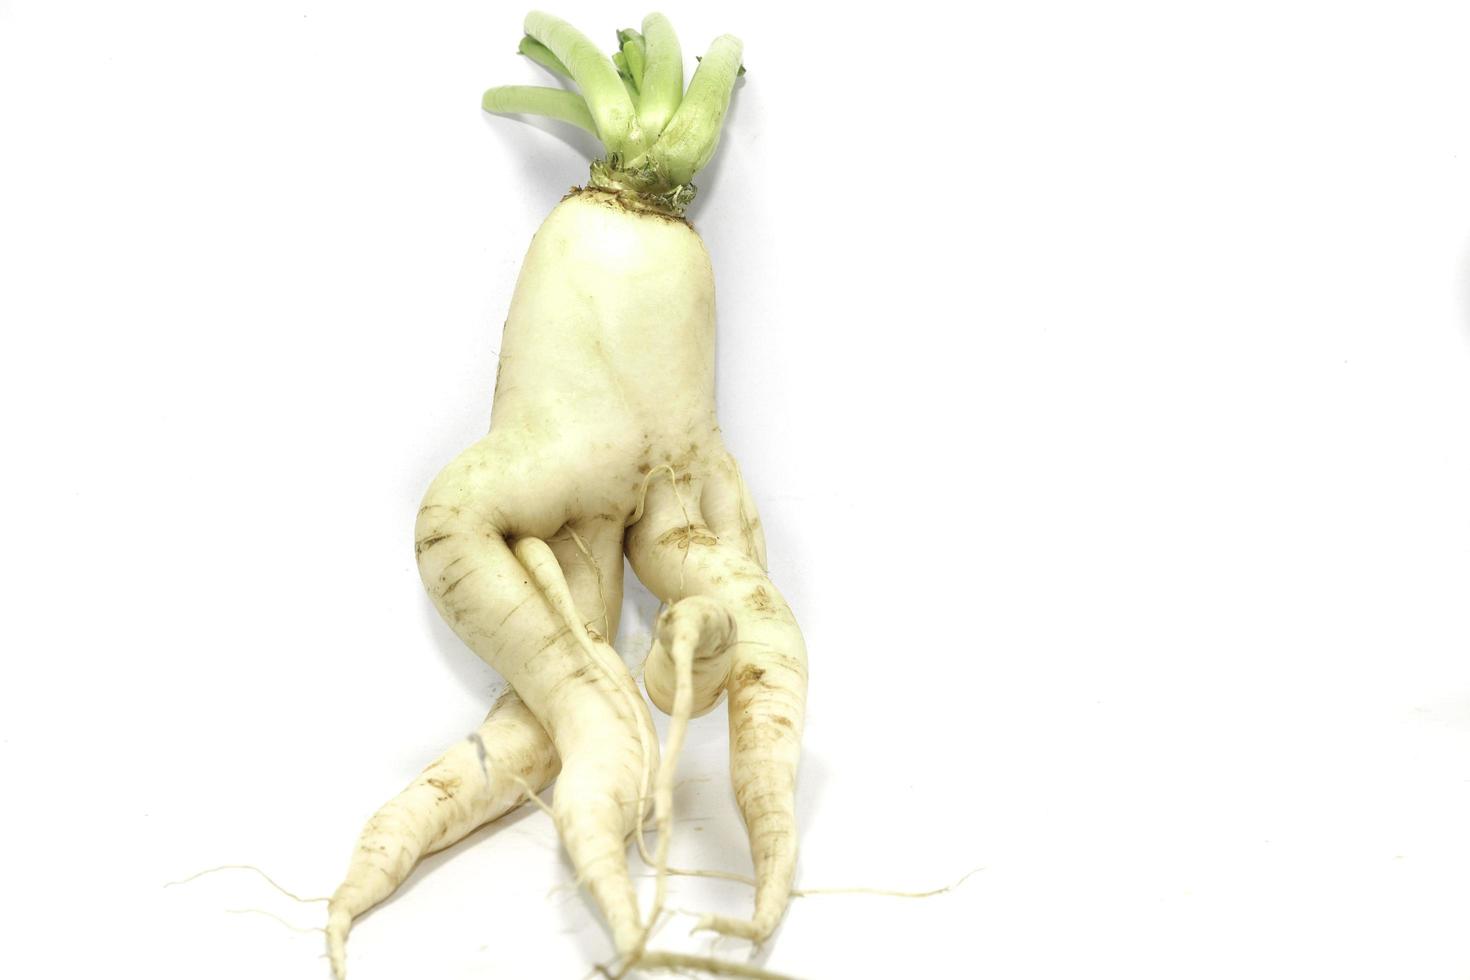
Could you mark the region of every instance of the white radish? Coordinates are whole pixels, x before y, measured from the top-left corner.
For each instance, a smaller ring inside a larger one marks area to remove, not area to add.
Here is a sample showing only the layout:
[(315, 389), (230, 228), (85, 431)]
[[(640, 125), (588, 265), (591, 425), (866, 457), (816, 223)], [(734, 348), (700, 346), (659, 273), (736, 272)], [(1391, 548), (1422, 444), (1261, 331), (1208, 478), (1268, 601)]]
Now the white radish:
[(420, 858), (449, 846), (526, 801), (528, 792), (539, 792), (555, 777), (560, 765), (548, 737), (512, 690), (499, 698), (486, 719), (471, 737), (456, 743), (368, 821), (355, 848), (345, 879), (329, 900), (327, 934), (332, 969), (339, 977), (345, 973), (345, 945), (352, 920), (394, 892)]
[[(591, 180), (558, 203), (536, 234), (524, 261), (503, 333), (489, 433), (446, 466), (430, 485), (417, 519), (416, 548), (421, 577), (437, 609), (466, 645), (503, 675), (535, 725), (481, 733), (487, 756), (496, 757), (500, 736), (542, 763), (521, 775), (529, 784), (561, 767), (550, 809), (577, 874), (600, 909), (623, 967), (675, 963), (679, 957), (645, 950), (661, 905), (671, 824), (673, 768), (687, 720), (729, 695), (731, 777), (750, 838), (757, 887), (753, 919), (708, 918), (705, 926), (760, 942), (776, 928), (789, 898), (796, 857), (795, 784), (806, 687), (806, 652), (793, 615), (765, 572), (765, 545), (751, 499), (719, 432), (714, 393), (715, 306), (712, 266), (701, 239), (682, 214), (695, 193), (691, 178), (711, 157), (740, 67), (741, 42), (727, 35), (714, 42), (684, 92), (678, 43), (665, 17), (649, 15), (640, 32), (622, 31), (615, 63), (569, 25), (543, 14), (531, 14), (521, 50), (539, 64), (574, 81), (581, 92), (520, 86), (490, 90), (482, 103), (491, 112), (544, 114), (591, 130), (608, 152), (592, 166)], [(650, 715), (630, 672), (613, 651), (624, 549), (642, 581), (668, 604), (645, 672), (650, 696), (673, 719), (662, 765)], [(627, 838), (640, 835), (651, 798), (658, 828), (658, 887), (651, 914), (641, 915), (627, 862)], [(392, 858), (389, 892), (429, 842), (449, 839), (419, 807), (416, 819), (393, 825), (405, 841), (380, 844)], [(332, 915), (339, 926), (372, 900), (351, 874)], [(380, 861), (360, 850), (354, 870)]]

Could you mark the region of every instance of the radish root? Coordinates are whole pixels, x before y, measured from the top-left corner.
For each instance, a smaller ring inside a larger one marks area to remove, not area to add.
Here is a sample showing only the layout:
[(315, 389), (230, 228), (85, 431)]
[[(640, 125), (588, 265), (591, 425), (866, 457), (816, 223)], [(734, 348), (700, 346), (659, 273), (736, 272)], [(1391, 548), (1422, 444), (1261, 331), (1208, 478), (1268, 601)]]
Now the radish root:
[(666, 903), (667, 863), (672, 836), (674, 779), (691, 712), (696, 713), (695, 663), (704, 667), (700, 677), (719, 676), (717, 687), (723, 687), (723, 678), (728, 675), (728, 650), (734, 631), (734, 621), (718, 603), (698, 596), (678, 603), (660, 614), (653, 651), (645, 664), (645, 683), (649, 683), (650, 663), (658, 675), (672, 674), (674, 679), (671, 698), (660, 706), (670, 714), (670, 723), (655, 786), (654, 804), (656, 825), (655, 894), (645, 933), (629, 957), (623, 972), (642, 962), (641, 956)]
[[(711, 160), (741, 67), (742, 43), (728, 34), (713, 41), (685, 89), (680, 45), (666, 17), (649, 14), (640, 31), (619, 31), (619, 51), (611, 61), (570, 24), (542, 12), (527, 15), (521, 52), (574, 87), (509, 86), (488, 90), (482, 103), (489, 112), (544, 114), (589, 130), (607, 154), (592, 163), (589, 185), (567, 195), (540, 227), (525, 258), (501, 339), (489, 432), (442, 469), (427, 489), (414, 529), (419, 575), (439, 614), (470, 649), (505, 678), (511, 689), (476, 734), (457, 745), (369, 822), (329, 908), (328, 949), (340, 975), (351, 919), (395, 889), (420, 857), (539, 793), (556, 777), (549, 811), (571, 863), (611, 934), (621, 977), (634, 967), (702, 970), (728, 976), (776, 977), (760, 968), (647, 949), (665, 910), (676, 767), (690, 721), (728, 698), (731, 778), (750, 841), (756, 893), (752, 920), (710, 919), (713, 928), (759, 941), (775, 930), (789, 900), (796, 859), (795, 788), (807, 677), (805, 644), (789, 608), (766, 574), (765, 541), (749, 490), (721, 435), (714, 398), (714, 280), (708, 251), (683, 214), (695, 193), (692, 178)], [(638, 681), (615, 650), (624, 556), (665, 607), (642, 674), (650, 698), (671, 717), (662, 750)], [(629, 836), (656, 878), (650, 911), (643, 917), (628, 865)]]
[(509, 690), (500, 697), (475, 733), (446, 751), (368, 821), (356, 845), (344, 880), (329, 900), (327, 927), (328, 951), (334, 973), (339, 979), (345, 975), (345, 947), (352, 920), (396, 891), (420, 858), (457, 842), (476, 829), (521, 805), (531, 790), (545, 787), (557, 774), (559, 764), (548, 737), (514, 692)]
[(181, 879), (165, 882), (163, 887), (168, 888), (192, 882), (201, 877), (227, 870), (248, 870), (263, 878), (268, 884), (283, 895), (299, 903), (307, 904), (330, 901), (328, 897), (301, 897), (285, 888), (257, 866), (248, 864), (225, 864), (201, 870)]

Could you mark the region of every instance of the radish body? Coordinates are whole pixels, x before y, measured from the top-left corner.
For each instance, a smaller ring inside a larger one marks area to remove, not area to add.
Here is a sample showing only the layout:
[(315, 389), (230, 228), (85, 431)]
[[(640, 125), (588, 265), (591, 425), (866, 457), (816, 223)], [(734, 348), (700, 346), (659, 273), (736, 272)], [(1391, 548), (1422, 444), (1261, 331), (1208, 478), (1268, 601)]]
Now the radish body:
[[(439, 612), (465, 644), (506, 678), (514, 692), (476, 740), (487, 758), (535, 760), (519, 767), (515, 794), (486, 769), (479, 805), (451, 821), (426, 803), (422, 778), (371, 822), (332, 908), (329, 939), (337, 973), (350, 918), (395, 888), (418, 856), (500, 812), (559, 772), (550, 809), (570, 859), (609, 927), (623, 973), (639, 964), (678, 965), (679, 955), (645, 951), (662, 903), (672, 808), (673, 766), (687, 721), (729, 695), (731, 778), (751, 842), (756, 884), (755, 912), (749, 921), (707, 916), (701, 925), (759, 942), (775, 930), (790, 896), (796, 857), (795, 788), (806, 686), (806, 653), (795, 618), (765, 572), (765, 544), (755, 506), (720, 433), (715, 406), (715, 290), (709, 255), (681, 212), (694, 194), (689, 178), (710, 158), (740, 65), (740, 42), (725, 36), (714, 43), (680, 101), (681, 63), (672, 30), (658, 14), (645, 20), (643, 33), (621, 31), (617, 69), (568, 24), (533, 13), (521, 50), (547, 69), (572, 77), (586, 94), (518, 86), (485, 93), (490, 111), (539, 112), (592, 129), (610, 152), (594, 164), (591, 183), (562, 199), (539, 229), (524, 260), (502, 337), (489, 433), (447, 465), (430, 484), (416, 521), (415, 548), (422, 581)], [(625, 551), (637, 575), (667, 605), (645, 676), (654, 703), (671, 714), (669, 756), (662, 764), (650, 713), (633, 677), (614, 650)], [(640, 914), (626, 855), (630, 835), (638, 842), (650, 809), (658, 820), (657, 887), (652, 912)], [(467, 764), (463, 745), (438, 765), (459, 771)]]
[[(718, 920), (709, 923), (751, 939), (768, 936), (789, 894), (795, 858), (794, 787), (806, 682), (804, 646), (789, 610), (764, 570), (752, 539), (759, 525), (718, 427), (714, 395), (714, 283), (703, 242), (687, 223), (623, 205), (614, 193), (587, 189), (565, 198), (537, 232), (518, 281), (504, 333), (490, 434), (443, 471), (428, 493), (417, 528), (422, 576), (440, 611), (465, 642), (508, 678), (546, 728), (565, 763), (553, 807), (580, 875), (599, 891), (583, 859), (626, 879), (620, 841), (635, 827), (636, 811), (618, 809), (609, 801), (637, 795), (633, 780), (648, 778), (648, 770), (631, 768), (642, 718), (630, 717), (571, 631), (511, 580), (518, 572), (506, 540), (553, 537), (568, 527), (602, 541), (629, 524), (628, 554), (645, 585), (667, 603), (695, 594), (726, 602), (739, 634), (730, 675), (732, 777), (756, 857), (758, 915), (749, 926)], [(599, 898), (622, 953), (636, 943), (636, 916), (628, 913), (630, 890), (620, 886)], [(507, 642), (508, 616), (526, 624), (528, 644)], [(584, 777), (573, 759), (590, 767)]]

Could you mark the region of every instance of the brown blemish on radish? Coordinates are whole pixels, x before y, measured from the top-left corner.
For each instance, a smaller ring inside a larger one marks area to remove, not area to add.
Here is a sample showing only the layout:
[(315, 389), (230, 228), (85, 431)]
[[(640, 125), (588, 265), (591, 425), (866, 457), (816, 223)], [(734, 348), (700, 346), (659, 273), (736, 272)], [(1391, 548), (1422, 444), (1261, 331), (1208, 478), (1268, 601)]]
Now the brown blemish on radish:
[(702, 545), (711, 546), (719, 544), (718, 538), (704, 525), (685, 525), (666, 532), (658, 538), (657, 544), (661, 546), (670, 546), (683, 550), (687, 550), (693, 545)]

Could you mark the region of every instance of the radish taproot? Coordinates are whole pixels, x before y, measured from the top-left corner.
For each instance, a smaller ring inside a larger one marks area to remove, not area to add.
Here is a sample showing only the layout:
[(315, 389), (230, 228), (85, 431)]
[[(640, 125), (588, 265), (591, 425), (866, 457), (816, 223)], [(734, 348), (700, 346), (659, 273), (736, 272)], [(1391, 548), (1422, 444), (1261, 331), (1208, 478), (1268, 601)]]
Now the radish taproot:
[[(340, 976), (350, 919), (393, 891), (418, 857), (495, 818), (556, 777), (551, 815), (574, 868), (606, 921), (623, 974), (635, 966), (678, 966), (680, 956), (646, 949), (662, 905), (671, 822), (673, 766), (688, 718), (709, 711), (728, 693), (731, 782), (751, 843), (756, 893), (752, 919), (705, 916), (701, 926), (760, 943), (772, 933), (789, 902), (796, 861), (795, 789), (807, 678), (806, 650), (795, 618), (766, 573), (765, 543), (755, 506), (717, 423), (714, 381), (715, 313), (712, 266), (702, 240), (683, 216), (696, 191), (691, 178), (711, 159), (741, 64), (741, 43), (728, 35), (715, 40), (685, 88), (679, 43), (666, 17), (652, 13), (638, 31), (621, 31), (615, 60), (563, 20), (532, 12), (520, 51), (579, 90), (514, 85), (485, 92), (482, 107), (497, 114), (540, 114), (581, 126), (596, 135), (606, 154), (592, 163), (590, 181), (563, 198), (538, 230), (524, 261), (504, 328), (488, 434), (447, 465), (430, 484), (417, 518), (415, 548), (421, 577), (437, 610), (461, 639), (505, 678), (512, 690), (468, 743), (452, 750), (369, 823), (330, 909), (332, 964)], [(650, 696), (672, 719), (664, 760), (634, 676), (614, 651), (625, 552), (640, 581), (665, 604), (644, 676)], [(658, 873), (652, 908), (642, 915), (627, 863), (630, 835)], [(654, 855), (647, 853), (642, 836), (651, 809), (658, 835)]]
[(448, 750), (369, 820), (356, 846), (346, 878), (329, 899), (327, 933), (330, 960), (338, 977), (345, 972), (345, 941), (353, 918), (382, 901), (400, 885), (420, 858), (458, 842), (472, 831), (522, 804), (530, 793), (543, 789), (556, 775), (560, 763), (545, 732), (512, 690), (501, 695), (476, 733)]

